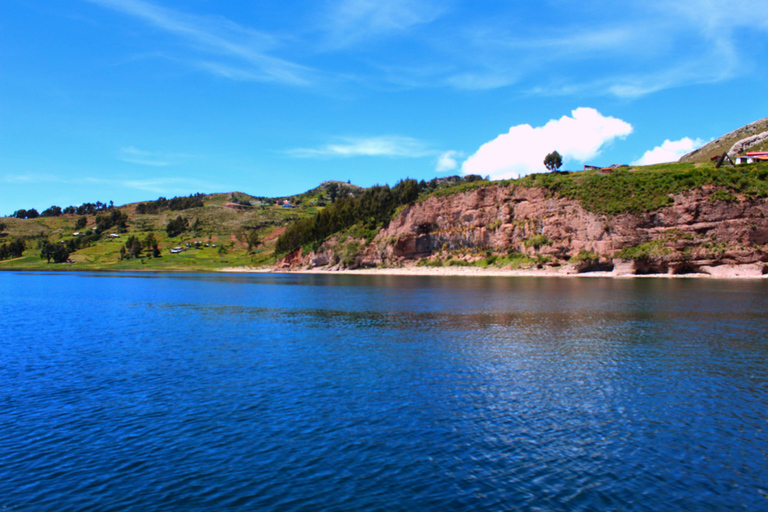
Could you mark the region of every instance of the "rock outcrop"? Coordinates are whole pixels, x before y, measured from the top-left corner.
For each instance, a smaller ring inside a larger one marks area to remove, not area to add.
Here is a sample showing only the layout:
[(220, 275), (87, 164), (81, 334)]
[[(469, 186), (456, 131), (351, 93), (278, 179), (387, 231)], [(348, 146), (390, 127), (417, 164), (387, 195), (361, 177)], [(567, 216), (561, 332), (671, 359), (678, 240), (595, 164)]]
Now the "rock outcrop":
[(768, 131), (766, 131), (740, 140), (734, 144), (728, 152), (728, 156), (732, 158), (741, 153), (759, 144), (764, 141), (768, 140)]
[(739, 198), (732, 201), (713, 200), (713, 188), (703, 188), (675, 196), (673, 205), (652, 212), (637, 214), (601, 215), (585, 210), (578, 201), (554, 196), (542, 189), (498, 185), (485, 187), (441, 197), (433, 196), (404, 208), (372, 241), (331, 239), (318, 250), (309, 254), (293, 253), (280, 262), (281, 268), (394, 266), (412, 264), (421, 259), (462, 258), (468, 261), (492, 254), (501, 255), (515, 254), (539, 265), (560, 266), (570, 262), (569, 271), (610, 270), (630, 274), (703, 272), (713, 274), (728, 265), (750, 266), (749, 273), (761, 273), (768, 258), (768, 200)]

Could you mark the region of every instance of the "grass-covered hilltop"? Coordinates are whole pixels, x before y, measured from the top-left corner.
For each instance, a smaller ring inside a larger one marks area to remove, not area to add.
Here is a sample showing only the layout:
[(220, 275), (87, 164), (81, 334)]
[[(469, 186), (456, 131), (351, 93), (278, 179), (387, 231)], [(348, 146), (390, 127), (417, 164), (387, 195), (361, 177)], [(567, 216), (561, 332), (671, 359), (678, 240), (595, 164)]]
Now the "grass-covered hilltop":
[(395, 184), (362, 188), (347, 182), (329, 181), (312, 190), (292, 196), (269, 198), (237, 192), (154, 199), (120, 206), (99, 202), (65, 207), (54, 205), (42, 211), (20, 210), (0, 219), (0, 269), (161, 270), (216, 270), (233, 267), (354, 269), (363, 267), (438, 266), (473, 266), (507, 268), (561, 268), (571, 272), (620, 269), (625, 273), (716, 273), (732, 265), (762, 275), (768, 261), (768, 159), (763, 152), (768, 144), (768, 119), (762, 119), (728, 134), (683, 157), (680, 162), (648, 166), (612, 166), (607, 168), (534, 174), (516, 180), (490, 181), (474, 175), (439, 178), (427, 182), (405, 179)]

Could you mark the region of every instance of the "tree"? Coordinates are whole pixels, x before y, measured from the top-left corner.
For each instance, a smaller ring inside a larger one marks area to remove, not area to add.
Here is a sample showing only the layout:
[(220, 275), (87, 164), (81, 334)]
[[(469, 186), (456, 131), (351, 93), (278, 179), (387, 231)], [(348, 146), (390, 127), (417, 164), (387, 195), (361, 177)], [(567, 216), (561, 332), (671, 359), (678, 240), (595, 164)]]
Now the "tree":
[(338, 184), (334, 182), (333, 182), (328, 185), (327, 190), (329, 194), (329, 198), (331, 203), (335, 203), (337, 198), (339, 194), (340, 189)]
[(556, 151), (552, 151), (554, 152), (548, 154), (545, 158), (543, 163), (549, 171), (554, 171), (558, 169), (562, 166), (562, 156)]
[(87, 217), (83, 216), (82, 216), (77, 219), (75, 226), (75, 230), (79, 230), (86, 227), (87, 223)]
[(155, 233), (149, 233), (145, 239), (144, 245), (147, 249), (152, 251), (152, 256), (156, 258), (160, 256), (160, 252), (159, 248), (158, 243), (154, 234)]
[(127, 251), (129, 259), (134, 258), (140, 258), (143, 250), (143, 245), (139, 238), (133, 235), (130, 235), (125, 246)]
[(255, 228), (243, 228), (238, 234), (239, 239), (247, 244), (247, 250), (249, 253), (255, 250), (259, 243), (259, 239), (258, 234)]
[(166, 231), (169, 237), (175, 237), (182, 233), (187, 229), (189, 225), (188, 220), (181, 217), (182, 216), (177, 216), (177, 218), (169, 221), (166, 227)]
[(4, 231), (6, 227), (6, 224), (1, 222), (0, 223), (0, 233)]

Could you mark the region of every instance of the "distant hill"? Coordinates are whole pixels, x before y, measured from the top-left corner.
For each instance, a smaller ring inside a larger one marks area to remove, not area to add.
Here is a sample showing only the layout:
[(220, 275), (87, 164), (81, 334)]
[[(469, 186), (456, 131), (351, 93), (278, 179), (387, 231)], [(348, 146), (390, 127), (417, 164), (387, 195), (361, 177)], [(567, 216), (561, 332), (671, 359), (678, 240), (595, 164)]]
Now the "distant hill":
[[(723, 152), (730, 152), (734, 149), (730, 156), (735, 156), (744, 150), (755, 151), (768, 150), (768, 118), (763, 118), (722, 136), (715, 140), (694, 151), (683, 156), (679, 161), (686, 163), (708, 162), (712, 157), (722, 155)], [(734, 147), (736, 143), (761, 134), (765, 134), (765, 138), (761, 141), (757, 141), (754, 145), (742, 144), (749, 147)]]

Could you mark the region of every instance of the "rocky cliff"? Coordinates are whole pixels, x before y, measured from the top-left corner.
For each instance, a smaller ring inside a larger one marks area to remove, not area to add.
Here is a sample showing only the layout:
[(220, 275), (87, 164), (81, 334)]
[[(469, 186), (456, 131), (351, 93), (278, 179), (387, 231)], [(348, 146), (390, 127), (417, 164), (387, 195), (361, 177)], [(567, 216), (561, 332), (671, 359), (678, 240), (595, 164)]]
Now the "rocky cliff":
[(613, 269), (628, 274), (704, 272), (715, 275), (726, 267), (737, 265), (747, 274), (762, 274), (768, 257), (768, 200), (732, 195), (723, 199), (715, 188), (707, 186), (673, 196), (673, 204), (648, 213), (604, 215), (586, 211), (577, 200), (554, 196), (544, 189), (507, 185), (492, 185), (441, 197), (433, 196), (404, 208), (370, 241), (336, 236), (325, 242), (318, 250), (305, 254), (300, 248), (279, 262), (277, 268), (286, 269), (319, 267), (346, 268), (424, 264), (477, 264), (484, 261), (496, 265), (531, 267), (564, 266), (570, 273)]

